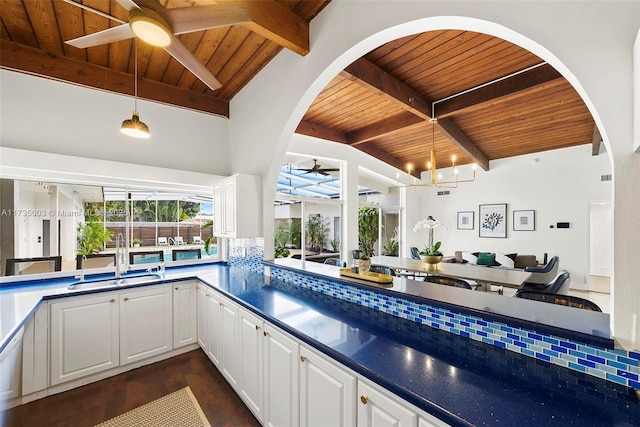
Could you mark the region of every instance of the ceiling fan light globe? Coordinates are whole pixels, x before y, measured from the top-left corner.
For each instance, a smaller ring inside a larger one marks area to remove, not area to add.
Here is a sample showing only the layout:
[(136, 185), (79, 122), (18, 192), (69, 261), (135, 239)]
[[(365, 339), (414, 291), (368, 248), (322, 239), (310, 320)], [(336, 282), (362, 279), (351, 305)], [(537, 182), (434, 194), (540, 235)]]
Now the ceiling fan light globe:
[(165, 47), (171, 45), (172, 36), (172, 32), (167, 26), (155, 19), (146, 15), (140, 14), (132, 14), (129, 21), (129, 24), (132, 30), (139, 39), (151, 45), (159, 47)]
[(139, 120), (139, 117), (135, 111), (132, 118), (123, 121), (121, 127), (121, 132), (126, 135), (133, 137), (140, 138), (150, 138), (150, 134), (148, 126), (143, 122)]

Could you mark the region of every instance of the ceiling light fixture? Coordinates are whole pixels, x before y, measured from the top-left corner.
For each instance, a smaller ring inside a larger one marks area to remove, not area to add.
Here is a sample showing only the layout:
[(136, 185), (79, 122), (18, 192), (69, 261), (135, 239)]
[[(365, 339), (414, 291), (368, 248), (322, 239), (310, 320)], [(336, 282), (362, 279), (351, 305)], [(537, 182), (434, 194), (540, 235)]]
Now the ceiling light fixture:
[(148, 9), (141, 10), (135, 9), (130, 12), (129, 25), (134, 34), (143, 41), (153, 46), (162, 47), (170, 46), (172, 39), (172, 32), (168, 24), (156, 13)]
[[(432, 117), (429, 121), (432, 126), (432, 147), (430, 153), (430, 161), (427, 162), (427, 169), (430, 178), (428, 182), (418, 182), (414, 177), (414, 182), (407, 185), (400, 185), (397, 177), (398, 185), (402, 187), (420, 187), (457, 188), (459, 183), (467, 182), (471, 182), (475, 180), (476, 172), (476, 164), (472, 164), (473, 174), (472, 179), (460, 180), (458, 174), (458, 169), (455, 164), (456, 156), (452, 154), (451, 161), (452, 174), (445, 179), (437, 173), (435, 142), (435, 128), (438, 120), (432, 110)], [(407, 172), (411, 177), (411, 172), (413, 168), (413, 164), (407, 164)]]
[(144, 122), (140, 121), (137, 109), (137, 79), (138, 81), (137, 72), (137, 40), (134, 39), (135, 62), (134, 69), (134, 109), (132, 118), (123, 121), (121, 127), (121, 132), (129, 136), (140, 138), (149, 138), (150, 136), (149, 128)]

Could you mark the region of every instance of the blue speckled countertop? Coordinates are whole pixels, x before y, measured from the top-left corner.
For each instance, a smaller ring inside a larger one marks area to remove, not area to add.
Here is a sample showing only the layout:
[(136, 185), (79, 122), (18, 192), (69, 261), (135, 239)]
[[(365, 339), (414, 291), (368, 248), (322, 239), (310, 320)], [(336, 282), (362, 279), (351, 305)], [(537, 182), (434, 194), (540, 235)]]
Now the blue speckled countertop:
[[(219, 290), (278, 326), (424, 410), (453, 425), (552, 426), (627, 426), (640, 425), (640, 404), (632, 389), (448, 333), (389, 320), (385, 315), (327, 297), (319, 297), (310, 291), (296, 289), (277, 281), (265, 286), (265, 276), (245, 269), (216, 264), (167, 270), (166, 280), (195, 278)], [(0, 301), (2, 312), (2, 347), (41, 300), (74, 295), (66, 289), (71, 280), (59, 280), (0, 289)], [(4, 313), (10, 305), (13, 316)]]

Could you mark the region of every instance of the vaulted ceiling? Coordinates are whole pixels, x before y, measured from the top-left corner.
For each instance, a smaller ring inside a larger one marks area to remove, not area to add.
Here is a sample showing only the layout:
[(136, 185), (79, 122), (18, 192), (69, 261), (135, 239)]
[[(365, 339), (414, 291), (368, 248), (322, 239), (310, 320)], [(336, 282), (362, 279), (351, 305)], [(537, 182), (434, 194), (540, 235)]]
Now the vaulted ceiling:
[[(423, 32), (386, 43), (355, 61), (333, 79), (315, 99), (298, 127), (297, 132), (353, 146), (402, 170), (412, 163), (414, 176), (426, 169), (432, 147), (436, 150), (438, 167), (449, 167), (451, 155), (456, 154), (458, 164), (476, 163), (487, 171), (491, 160), (590, 143), (594, 156), (600, 152), (600, 135), (586, 106), (572, 86), (555, 70), (534, 54), (509, 42), (489, 35), (457, 30)], [(223, 86), (213, 91), (162, 48), (138, 43), (138, 96), (142, 98), (228, 117), (230, 100), (283, 48), (305, 56), (309, 50), (309, 23), (331, 0), (222, 1), (211, 0), (0, 0), (1, 20), (0, 67), (129, 95), (133, 95), (135, 58), (132, 40), (128, 39), (84, 49), (70, 46), (66, 41), (126, 24), (132, 3), (164, 11), (181, 8), (193, 8), (192, 20), (217, 18), (217, 27), (176, 35), (177, 39)], [(435, 115), (437, 123), (429, 123)]]

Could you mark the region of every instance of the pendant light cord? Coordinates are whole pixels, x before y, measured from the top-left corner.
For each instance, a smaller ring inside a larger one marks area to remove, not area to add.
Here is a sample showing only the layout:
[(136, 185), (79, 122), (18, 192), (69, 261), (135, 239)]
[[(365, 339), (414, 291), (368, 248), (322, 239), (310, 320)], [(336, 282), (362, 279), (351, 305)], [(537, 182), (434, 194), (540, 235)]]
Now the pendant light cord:
[(138, 59), (137, 38), (134, 38), (134, 92), (134, 108), (137, 114), (137, 92), (138, 92), (137, 88), (138, 84), (137, 77)]

